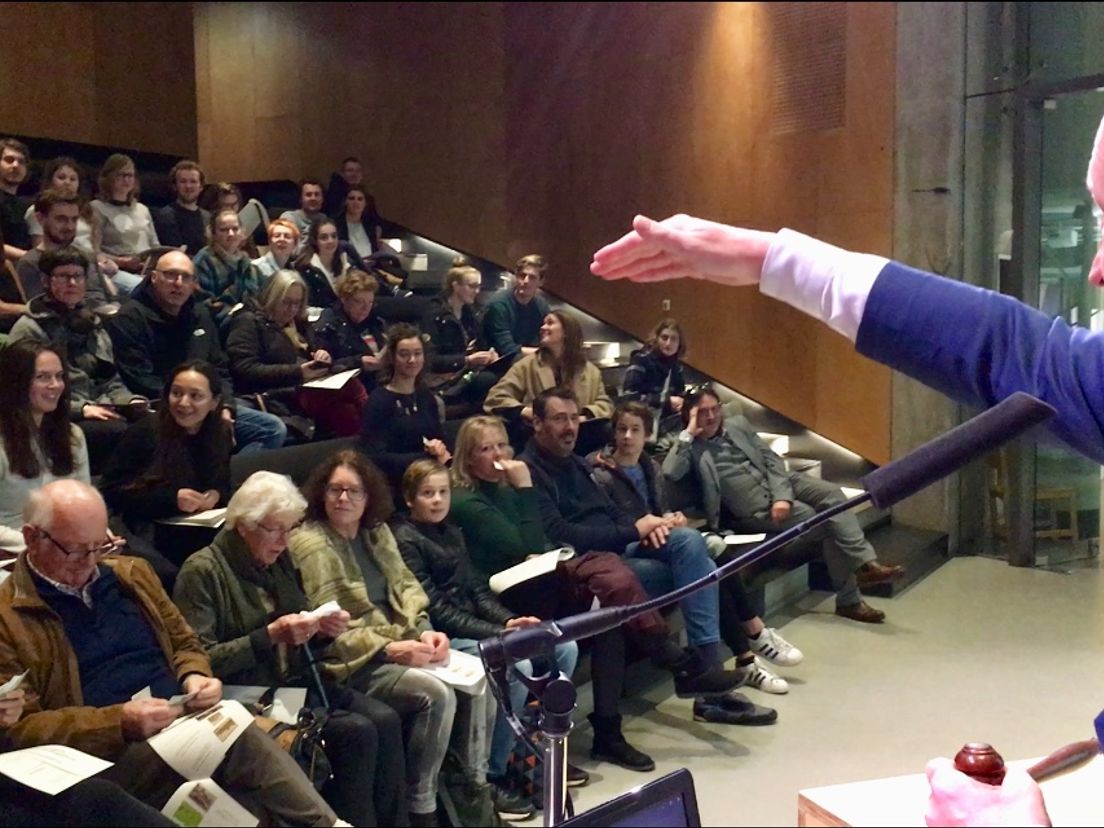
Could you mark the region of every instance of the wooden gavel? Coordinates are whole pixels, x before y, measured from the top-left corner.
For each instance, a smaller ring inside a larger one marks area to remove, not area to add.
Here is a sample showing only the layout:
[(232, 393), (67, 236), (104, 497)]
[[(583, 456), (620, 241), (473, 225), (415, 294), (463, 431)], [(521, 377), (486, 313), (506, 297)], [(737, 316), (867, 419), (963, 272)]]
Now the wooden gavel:
[[(992, 746), (986, 743), (971, 742), (965, 744), (955, 756), (954, 763), (956, 769), (981, 782), (993, 785), (1000, 785), (1003, 781), (1006, 770), (1003, 758)], [(1037, 783), (1059, 772), (1089, 760), (1101, 750), (1100, 743), (1094, 738), (1069, 744), (1055, 751), (1028, 768), (1027, 772)]]

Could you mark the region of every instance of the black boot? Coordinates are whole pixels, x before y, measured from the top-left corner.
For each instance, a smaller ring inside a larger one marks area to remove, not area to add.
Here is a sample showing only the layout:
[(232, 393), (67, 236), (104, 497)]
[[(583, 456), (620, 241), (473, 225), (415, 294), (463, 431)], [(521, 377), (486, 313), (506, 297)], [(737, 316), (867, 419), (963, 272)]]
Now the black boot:
[(608, 716), (599, 716), (593, 713), (587, 716), (593, 727), (594, 735), (591, 757), (598, 760), (608, 761), (630, 770), (642, 772), (649, 772), (655, 770), (655, 763), (650, 757), (629, 745), (622, 734), (621, 727), (622, 716), (618, 715)]
[(719, 667), (707, 668), (696, 652), (681, 649), (666, 639), (664, 645), (653, 650), (652, 660), (656, 666), (669, 670), (673, 676), (677, 696), (681, 698), (707, 698), (719, 696), (742, 685), (746, 680), (746, 676), (740, 671), (728, 671)]

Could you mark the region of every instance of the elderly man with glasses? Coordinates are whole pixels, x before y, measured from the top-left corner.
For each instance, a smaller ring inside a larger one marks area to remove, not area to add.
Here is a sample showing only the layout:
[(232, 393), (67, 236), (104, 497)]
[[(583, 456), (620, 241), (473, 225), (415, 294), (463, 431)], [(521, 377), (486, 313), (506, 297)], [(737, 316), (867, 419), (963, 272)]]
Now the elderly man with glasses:
[[(153, 807), (162, 807), (182, 780), (147, 744), (147, 740), (167, 727), (186, 710), (208, 710), (222, 700), (222, 683), (211, 676), (211, 666), (201, 643), (162, 588), (150, 567), (140, 559), (109, 554), (117, 548), (107, 535), (107, 511), (99, 492), (79, 480), (58, 480), (33, 493), (25, 507), (23, 533), (26, 544), (10, 578), (0, 585), (0, 681), (25, 672), (26, 703), (23, 717), (5, 732), (14, 748), (60, 743), (114, 762), (102, 775)], [(215, 772), (214, 780), (270, 825), (334, 826), (337, 819), (292, 758), (252, 724), (238, 737)], [(170, 704), (169, 698), (182, 692), (193, 696), (183, 704)], [(132, 698), (147, 687), (151, 697)]]
[(208, 309), (193, 298), (198, 286), (192, 261), (182, 252), (170, 251), (161, 256), (149, 277), (133, 291), (129, 301), (109, 320), (108, 327), (121, 377), (129, 390), (153, 399), (159, 396), (165, 377), (175, 366), (186, 361), (198, 359), (211, 363), (218, 371), (223, 383), (224, 417), (233, 424), (235, 440), (239, 451), (282, 446), (287, 433), (286, 426), (278, 417), (235, 403), (226, 355), (221, 345), (216, 325)]

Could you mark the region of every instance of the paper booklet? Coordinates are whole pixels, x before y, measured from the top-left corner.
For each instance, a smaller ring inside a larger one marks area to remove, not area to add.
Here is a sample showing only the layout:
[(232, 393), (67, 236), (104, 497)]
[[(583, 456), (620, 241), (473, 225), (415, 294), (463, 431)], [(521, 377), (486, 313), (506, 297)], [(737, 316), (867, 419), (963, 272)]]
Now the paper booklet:
[(232, 745), (253, 721), (253, 715), (239, 702), (223, 700), (210, 708), (178, 718), (166, 728), (148, 739), (149, 746), (171, 767), (185, 779), (194, 780), (203, 779), (211, 776)]
[(0, 773), (34, 789), (50, 795), (55, 795), (84, 780), (110, 767), (113, 763), (63, 745), (43, 745), (0, 754)]
[(178, 825), (194, 828), (198, 826), (257, 826), (260, 820), (239, 804), (214, 781), (207, 778), (199, 780), (184, 782), (171, 796), (161, 812)]
[(421, 667), (409, 668), (422, 671), (439, 679), (470, 695), (477, 695), (483, 691), (485, 686), (483, 681), (485, 672), (480, 658), (457, 650), (450, 650), (448, 661), (442, 664), (432, 664)]
[(319, 379), (303, 383), (301, 387), (336, 390), (343, 388), (346, 384), (360, 373), (361, 368), (356, 368), (341, 372)]
[(573, 549), (566, 547), (561, 547), (528, 559), (514, 566), (493, 575), (489, 578), (489, 586), (494, 594), (500, 594), (524, 581), (543, 576), (554, 571), (558, 564), (571, 558), (575, 553)]
[(158, 519), (156, 522), (167, 525), (190, 526), (220, 528), (225, 520), (226, 507), (219, 507), (210, 510), (167, 518)]

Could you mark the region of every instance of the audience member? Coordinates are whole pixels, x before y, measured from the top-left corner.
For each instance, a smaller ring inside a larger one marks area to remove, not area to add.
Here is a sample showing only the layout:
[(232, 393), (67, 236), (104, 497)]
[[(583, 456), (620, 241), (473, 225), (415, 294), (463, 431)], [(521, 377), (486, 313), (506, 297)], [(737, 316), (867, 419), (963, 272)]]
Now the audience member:
[[(663, 473), (672, 484), (684, 486), (691, 481), (697, 485), (708, 526), (713, 529), (727, 528), (750, 532), (771, 532), (787, 529), (846, 499), (838, 486), (802, 473), (788, 471), (782, 458), (772, 451), (742, 416), (724, 417), (718, 393), (708, 386), (690, 389), (685, 398), (682, 415), (685, 427), (663, 462)], [(847, 511), (828, 521), (828, 530), (834, 542), (826, 548), (826, 563), (837, 591), (836, 615), (867, 623), (882, 623), (886, 615), (863, 601), (859, 588), (893, 580), (903, 575), (903, 567), (881, 565), (853, 513)]]
[[(70, 419), (79, 425), (86, 438), (91, 469), (99, 472), (126, 428), (126, 414), (137, 416), (148, 409), (148, 399), (127, 389), (117, 370), (111, 340), (100, 318), (86, 299), (87, 278), (92, 266), (83, 252), (71, 247), (46, 251), (41, 258), (43, 292), (30, 301), (27, 314), (20, 318), (12, 328), (9, 341), (29, 339), (52, 344), (63, 356), (69, 370)], [(47, 218), (44, 227), (52, 225)]]
[[(541, 519), (537, 493), (527, 463), (513, 459), (502, 420), (496, 417), (478, 416), (464, 421), (457, 438), (457, 454), (451, 473), (454, 488), (452, 518), (462, 531), (477, 576), (484, 578), (545, 551), (548, 546)], [(653, 759), (628, 744), (621, 730), (620, 700), (624, 691), (626, 637), (632, 639), (642, 651), (651, 653), (655, 664), (677, 672), (676, 685), (680, 693), (691, 693), (713, 682), (716, 676), (693, 669), (693, 659), (668, 640), (669, 627), (657, 611), (637, 616), (625, 625), (591, 639), (593, 711), (589, 718), (595, 730), (591, 756), (640, 772), (655, 770)], [(501, 596), (506, 605), (546, 619), (588, 610), (596, 597), (602, 606), (639, 604), (648, 598), (638, 579), (616, 553), (578, 550), (572, 557), (558, 564), (552, 584), (540, 579), (514, 588)]]
[[(82, 481), (59, 479), (31, 495), (25, 507), (22, 531), (28, 551), (16, 561), (12, 575), (0, 588), (0, 681), (26, 671), (27, 706), (24, 716), (6, 731), (13, 748), (24, 748), (50, 743), (70, 746), (115, 763), (100, 775), (149, 805), (161, 808), (181, 780), (145, 741), (172, 723), (184, 710), (209, 710), (221, 701), (222, 683), (211, 677), (210, 663), (198, 640), (144, 561), (128, 556), (109, 556), (114, 546), (107, 536), (107, 512), (99, 493)], [(241, 732), (212, 776), (217, 783), (259, 818), (277, 825), (323, 826), (335, 824), (336, 817), (289, 754), (251, 723)], [(169, 704), (169, 697), (182, 692), (192, 696), (183, 706)], [(152, 697), (135, 700), (133, 696), (148, 686)]]
[(381, 353), (385, 345), (385, 322), (375, 312), (375, 300), (379, 282), (363, 271), (352, 268), (336, 280), (334, 288), (339, 300), (323, 310), (314, 327), (314, 333), (320, 347), (329, 353), (337, 369), (346, 370), (355, 366), (362, 369), (359, 379), (369, 394), (376, 388), (377, 374), (382, 365)]
[(279, 270), (294, 267), (291, 262), (294, 252), (298, 245), (300, 234), (296, 225), (284, 219), (276, 219), (269, 224), (267, 229), (268, 251), (265, 255), (255, 259), (251, 262), (263, 281)]
[[(106, 255), (101, 252), (101, 227), (87, 195), (82, 188), (82, 175), (80, 166), (76, 160), (66, 155), (49, 160), (44, 168), (40, 188), (40, 195), (48, 190), (55, 190), (70, 198), (76, 198), (80, 208), (73, 245), (89, 256), (94, 257), (98, 267), (106, 278), (114, 277), (118, 266)], [(24, 214), (33, 245), (42, 246), (43, 229), (34, 204)]]
[[(0, 334), (6, 333), (18, 318), (26, 312), (25, 298), (19, 288), (17, 279), (0, 278)], [(0, 233), (0, 247), (3, 247), (3, 237)], [(4, 266), (5, 262), (0, 262), (0, 266)]]
[(18, 194), (18, 189), (27, 177), (30, 155), (26, 145), (14, 138), (2, 138), (0, 142), (0, 237), (4, 242), (4, 254), (7, 259), (16, 261), (30, 249), (31, 241), (24, 217), (30, 200)]
[[(351, 186), (363, 186), (363, 165), (357, 156), (349, 156), (342, 160), (339, 172), (332, 173), (326, 192), (323, 211), (335, 219), (339, 217), (344, 209), (346, 196)], [(378, 219), (374, 197), (366, 193), (369, 212)]]
[(66, 371), (60, 351), (56, 346), (33, 340), (22, 340), (0, 349), (0, 425), (0, 553), (16, 553), (25, 548), (21, 531), (23, 507), (31, 493), (54, 480), (73, 477), (88, 483), (90, 476), (85, 438), (78, 427), (69, 422), (70, 396)]
[(107, 158), (99, 174), (97, 198), (91, 202), (101, 227), (102, 249), (121, 269), (114, 276), (115, 283), (125, 294), (130, 294), (140, 282), (144, 264), (143, 253), (160, 245), (150, 212), (145, 205), (137, 201), (139, 186), (134, 161), (124, 154), (113, 154)]
[(310, 291), (309, 298), (312, 307), (325, 308), (337, 301), (334, 285), (337, 279), (351, 267), (366, 271), (365, 264), (350, 246), (340, 241), (334, 221), (323, 215), (319, 215), (310, 221), (307, 231), (307, 243), (294, 261), (295, 267), (302, 275)]
[(446, 465), (451, 456), (444, 441), (442, 408), (437, 397), (421, 382), (425, 360), (423, 340), (417, 328), (404, 323), (399, 323), (388, 328), (379, 385), (374, 389), (363, 412), (362, 442), (367, 454), (386, 474), (396, 494), (401, 491), (401, 477), (411, 462), (427, 455)]
[(674, 318), (663, 318), (653, 329), (644, 347), (633, 351), (630, 356), (630, 363), (625, 372), (620, 400), (633, 400), (645, 403), (653, 413), (653, 429), (648, 441), (654, 442), (665, 433), (682, 429), (677, 415), (681, 412), (685, 390), (682, 360), (687, 348), (687, 340), (680, 324)]
[(304, 251), (308, 231), (313, 220), (321, 216), (324, 198), (324, 191), (320, 181), (309, 178), (304, 178), (299, 181), (299, 191), (300, 205), (299, 209), (282, 213), (279, 218), (290, 221), (298, 228), (300, 235), (300, 244), (296, 252), (298, 254)]
[(392, 512), (392, 500), (385, 481), (378, 469), (359, 453), (347, 449), (333, 455), (314, 470), (304, 489), (308, 505), (308, 522), (290, 537), (289, 550), (300, 571), (310, 604), (317, 606), (334, 599), (352, 616), (349, 628), (327, 648), (323, 668), (333, 677), (392, 706), (403, 719), (407, 740), (408, 807), (412, 826), (435, 825), (438, 774), (450, 746), (469, 768), (486, 768), (490, 730), (496, 710), (489, 692), (465, 696), (458, 712), (458, 697), (450, 686), (426, 672), (410, 669), (444, 661), (449, 656), (449, 636), (433, 630), (429, 624), (427, 595), (401, 558), (393, 535), (385, 522)]
[(349, 185), (344, 201), (344, 210), (334, 218), (340, 239), (349, 243), (361, 257), (366, 259), (379, 250), (379, 240), (382, 235), (382, 229), (373, 210), (368, 210), (368, 196), (363, 186), (359, 184)]
[(572, 389), (580, 407), (581, 419), (603, 421), (587, 428), (579, 447), (582, 454), (604, 445), (608, 438), (609, 428), (607, 419), (613, 410), (613, 404), (606, 391), (600, 369), (587, 360), (581, 327), (575, 317), (563, 310), (554, 310), (547, 315), (540, 329), (540, 347), (535, 353), (522, 356), (489, 391), (483, 405), (487, 412), (503, 416), (511, 426), (514, 446), (523, 446), (531, 434), (534, 421), (533, 401), (543, 391), (557, 387)]
[(324, 703), (318, 692), (324, 692), (330, 713), (321, 732), (333, 774), (320, 791), (340, 817), (357, 826), (407, 825), (404, 753), (401, 722), (396, 712), (385, 703), (329, 681), (322, 689), (311, 683), (307, 648), (320, 650), (348, 628), (350, 616), (343, 609), (316, 619), (306, 614), (310, 607), (298, 571), (285, 552), (289, 534), (305, 515), (306, 502), (289, 477), (262, 470), (251, 475), (229, 499), (224, 526), (212, 543), (185, 561), (172, 597), (208, 653), (215, 675), (229, 684), (310, 688), (307, 705), (314, 708)]
[[(158, 411), (139, 420), (126, 431), (103, 474), (100, 488), (111, 510), (119, 515), (130, 533), (149, 542), (177, 567), (192, 553), (210, 541), (213, 531), (205, 527), (181, 527), (156, 524), (159, 519), (190, 515), (226, 505), (230, 492), (230, 468), (231, 440), (229, 425), (219, 416), (221, 379), (212, 365), (196, 359), (177, 366), (166, 379)], [(159, 573), (170, 584), (176, 573)]]
[(194, 258), (194, 265), (201, 295), (218, 323), (224, 323), (241, 303), (257, 295), (263, 280), (241, 248), (244, 241), (238, 214), (231, 209), (221, 209), (210, 215), (210, 244), (202, 248)]
[[(649, 570), (657, 560), (669, 568), (674, 587), (681, 587), (710, 574), (715, 568), (701, 533), (677, 525), (674, 519), (647, 514), (635, 520), (618, 510), (595, 483), (585, 459), (574, 454), (580, 420), (579, 404), (570, 389), (556, 388), (541, 392), (534, 401), (534, 434), (520, 457), (530, 468), (546, 535), (555, 543), (571, 545), (575, 549), (617, 552), (633, 572)], [(690, 684), (700, 687), (699, 698), (720, 695), (743, 681), (743, 673), (722, 672), (723, 657), (720, 644), (718, 592), (715, 584), (683, 598), (679, 603), (685, 623), (699, 678), (679, 674), (682, 664), (674, 668), (678, 693), (686, 697)]]
[(497, 379), (496, 375), (486, 368), (499, 357), (495, 350), (486, 348), (474, 307), (481, 285), (482, 276), (477, 269), (466, 264), (465, 259), (457, 258), (447, 273), (441, 294), (435, 298), (423, 317), (421, 328), (431, 349), (430, 368), (436, 374), (455, 374), (454, 378), (439, 388), (447, 403), (459, 404), (465, 408), (464, 415), (477, 413), (486, 395)]
[(515, 267), (512, 286), (496, 293), (487, 303), (482, 321), (485, 343), (502, 356), (515, 360), (525, 355), (535, 353), (539, 344), (539, 330), (550, 310), (547, 301), (537, 294), (544, 282), (548, 265), (541, 255), (531, 254), (519, 259)]
[[(212, 213), (222, 210), (231, 210), (240, 214), (246, 203), (240, 190), (235, 184), (228, 182), (220, 182), (205, 189), (204, 195), (200, 200), (200, 206)], [(246, 236), (241, 246), (241, 250), (252, 260), (259, 258), (260, 254), (253, 236)], [(259, 227), (255, 234), (261, 232)]]
[(171, 251), (160, 257), (147, 282), (137, 289), (118, 314), (110, 318), (108, 325), (120, 374), (126, 386), (136, 393), (152, 398), (158, 395), (169, 372), (182, 362), (198, 359), (215, 365), (222, 380), (221, 395), (224, 418), (233, 421), (235, 442), (241, 452), (282, 446), (288, 430), (278, 417), (235, 402), (227, 358), (222, 349), (214, 322), (205, 306), (196, 303), (193, 295), (197, 287), (193, 263), (183, 252)]
[(303, 383), (326, 376), (334, 369), (332, 355), (317, 346), (313, 331), (306, 318), (306, 287), (300, 275), (293, 270), (280, 270), (270, 278), (255, 299), (247, 300), (246, 307), (232, 317), (227, 338), (227, 352), (236, 387), (240, 393), (263, 394), (267, 408), (309, 417), (328, 434), (335, 436), (352, 436), (360, 432), (361, 415), (368, 395), (360, 382), (350, 381), (339, 389), (304, 388)]
[(205, 175), (199, 164), (191, 160), (181, 160), (174, 165), (168, 174), (175, 196), (174, 202), (152, 213), (157, 236), (161, 244), (174, 247), (185, 246), (185, 252), (193, 258), (207, 245), (210, 214), (198, 206), (198, 201), (205, 185)]
[[(40, 261), (45, 251), (55, 251), (68, 247), (76, 248), (75, 236), (80, 223), (81, 208), (78, 198), (56, 190), (44, 190), (36, 199), (32, 209), (39, 232), (35, 247), (20, 259), (16, 272), (24, 294), (30, 299), (38, 295), (44, 288), (44, 278), (41, 268)], [(78, 250), (88, 260), (85, 283), (85, 299), (91, 309), (103, 314), (109, 314), (118, 310), (119, 304), (114, 301), (117, 291), (114, 284), (99, 267), (95, 255), (83, 249)]]
[[(688, 520), (682, 513), (668, 509), (659, 464), (644, 453), (645, 440), (652, 427), (652, 411), (642, 402), (631, 401), (619, 404), (612, 417), (614, 444), (589, 456), (593, 478), (620, 511), (635, 520), (650, 514), (669, 518), (675, 527), (688, 526)], [(772, 693), (788, 693), (788, 683), (759, 664), (755, 656), (756, 651), (775, 664), (790, 666), (800, 662), (804, 655), (772, 629), (766, 628), (751, 603), (738, 573), (718, 583), (721, 638), (736, 657), (736, 669), (744, 674), (744, 684)], [(777, 715), (772, 711), (767, 722), (752, 712), (746, 700), (740, 697), (737, 704), (730, 703), (735, 693), (720, 699), (722, 709), (707, 701), (695, 704), (695, 718), (739, 724), (759, 724), (773, 722)], [(674, 586), (669, 568), (656, 562), (641, 561), (633, 568), (650, 595), (668, 593)], [(717, 550), (710, 549), (711, 554), (723, 561), (728, 548), (718, 536), (714, 536), (719, 542)]]
[[(399, 515), (392, 519), (391, 526), (401, 554), (409, 569), (419, 580), (429, 599), (429, 617), (434, 629), (447, 634), (453, 649), (478, 656), (478, 641), (506, 631), (541, 623), (539, 618), (514, 612), (500, 603), (491, 592), (485, 579), (473, 573), (460, 529), (446, 522), (450, 505), (450, 486), (448, 469), (428, 457), (414, 462), (402, 477), (403, 497), (410, 512), (409, 517)], [(507, 764), (510, 752), (519, 745), (504, 711), (500, 711), (494, 727), (487, 780), (492, 783), (496, 808), (503, 818), (527, 819), (534, 811), (532, 802), (522, 794), (512, 792), (506, 785)], [(570, 642), (555, 649), (555, 667), (569, 678), (573, 673), (578, 655), (578, 645)], [(512, 711), (520, 714), (528, 695), (528, 688), (511, 672), (509, 692)], [(513, 669), (529, 677), (535, 675), (531, 661), (524, 660), (513, 664)], [(580, 785), (590, 778), (584, 771), (572, 768), (568, 776)], [(541, 673), (547, 672), (547, 665), (542, 665)]]

